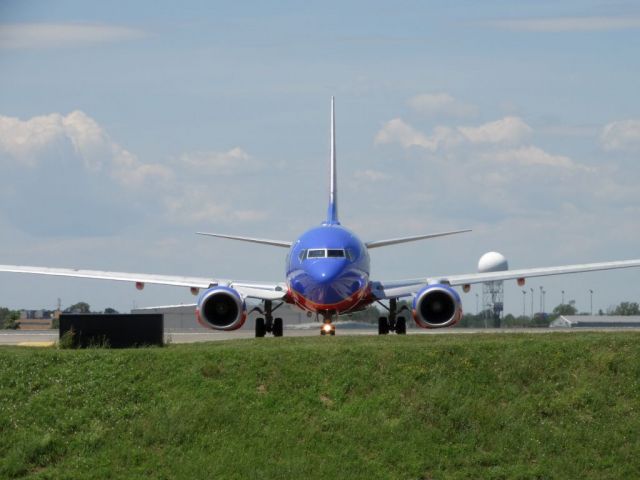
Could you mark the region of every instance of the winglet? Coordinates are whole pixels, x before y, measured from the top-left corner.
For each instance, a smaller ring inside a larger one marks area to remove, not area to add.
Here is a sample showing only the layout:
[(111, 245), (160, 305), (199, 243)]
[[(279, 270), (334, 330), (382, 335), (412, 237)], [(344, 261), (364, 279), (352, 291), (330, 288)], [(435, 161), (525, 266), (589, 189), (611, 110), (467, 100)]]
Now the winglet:
[(337, 197), (336, 165), (335, 125), (335, 115), (334, 98), (332, 95), (331, 100), (331, 116), (330, 139), (330, 198), (326, 223), (330, 225), (339, 224), (338, 216)]

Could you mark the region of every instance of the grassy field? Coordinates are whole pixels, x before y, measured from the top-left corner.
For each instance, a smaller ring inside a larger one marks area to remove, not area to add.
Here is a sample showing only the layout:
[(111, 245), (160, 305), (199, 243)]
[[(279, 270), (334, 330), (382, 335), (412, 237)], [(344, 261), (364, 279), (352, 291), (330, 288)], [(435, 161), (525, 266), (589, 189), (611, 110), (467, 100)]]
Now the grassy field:
[(81, 350), (0, 348), (0, 478), (156, 478), (160, 479), (263, 478), (437, 479), (454, 478), (640, 478), (640, 333), (558, 333), (539, 335), (467, 335), (294, 338), (247, 340), (135, 350)]

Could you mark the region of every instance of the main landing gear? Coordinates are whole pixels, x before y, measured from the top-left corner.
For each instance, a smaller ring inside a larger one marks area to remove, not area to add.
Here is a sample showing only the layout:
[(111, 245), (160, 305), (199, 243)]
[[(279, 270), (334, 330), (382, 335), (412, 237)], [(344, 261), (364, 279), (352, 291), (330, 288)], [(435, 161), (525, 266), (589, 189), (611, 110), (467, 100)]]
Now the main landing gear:
[(283, 336), (283, 322), (282, 318), (273, 318), (273, 312), (283, 304), (283, 303), (278, 304), (274, 309), (272, 300), (264, 300), (264, 311), (258, 307), (256, 307), (251, 311), (256, 311), (264, 315), (264, 318), (260, 317), (256, 318), (255, 325), (255, 338), (263, 337), (268, 333), (272, 333), (274, 337), (279, 337)]
[(382, 304), (381, 305), (389, 311), (388, 317), (379, 317), (378, 326), (378, 331), (379, 335), (386, 335), (392, 332), (402, 335), (406, 334), (406, 319), (402, 316), (398, 316), (398, 313), (408, 309), (405, 305), (398, 311), (397, 306), (397, 299), (390, 299), (388, 308)]

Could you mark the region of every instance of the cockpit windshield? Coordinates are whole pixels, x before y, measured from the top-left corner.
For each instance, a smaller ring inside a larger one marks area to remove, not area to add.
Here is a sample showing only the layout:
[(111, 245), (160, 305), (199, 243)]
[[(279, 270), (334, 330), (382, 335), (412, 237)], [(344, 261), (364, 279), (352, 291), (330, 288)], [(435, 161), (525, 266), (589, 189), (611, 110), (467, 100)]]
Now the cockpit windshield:
[(308, 249), (306, 256), (307, 259), (330, 258), (344, 258), (346, 255), (344, 249)]

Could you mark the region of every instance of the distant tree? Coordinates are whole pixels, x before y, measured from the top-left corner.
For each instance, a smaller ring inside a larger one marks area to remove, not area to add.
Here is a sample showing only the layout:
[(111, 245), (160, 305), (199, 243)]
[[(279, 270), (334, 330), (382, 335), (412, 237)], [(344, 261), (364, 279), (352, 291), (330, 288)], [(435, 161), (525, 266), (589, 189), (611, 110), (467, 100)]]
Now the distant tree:
[(484, 316), (489, 314), (489, 311), (483, 311), (476, 314), (472, 314), (468, 313), (463, 315), (463, 316), (456, 326), (456, 327), (461, 328), (483, 328), (489, 324), (488, 318), (492, 318), (492, 316), (486, 317)]
[(109, 307), (104, 310), (104, 314), (117, 314), (120, 313), (116, 310), (110, 307)]
[(549, 324), (561, 316), (569, 316), (578, 315), (578, 311), (575, 305), (575, 300), (571, 300), (567, 303), (558, 305), (546, 316), (546, 320)]
[(615, 315), (625, 316), (640, 315), (640, 305), (636, 302), (621, 302), (614, 310), (610, 310), (610, 314)]
[(566, 304), (560, 304), (556, 306), (553, 310), (552, 314), (558, 316), (565, 315), (576, 315), (578, 311), (575, 305), (575, 300), (571, 300)]
[(20, 313), (17, 311), (11, 310), (2, 306), (0, 309), (0, 329), (16, 329), (18, 326), (18, 321), (20, 317)]
[(511, 314), (504, 315), (504, 317), (502, 322), (503, 326), (508, 328), (521, 327), (527, 327), (531, 326), (531, 321), (530, 317), (521, 315), (517, 317)]
[(84, 314), (91, 313), (91, 309), (89, 304), (85, 302), (78, 302), (64, 310), (64, 313), (80, 314)]
[(550, 316), (545, 313), (536, 313), (531, 323), (532, 328), (533, 327), (548, 327), (550, 323), (550, 318), (548, 317)]

